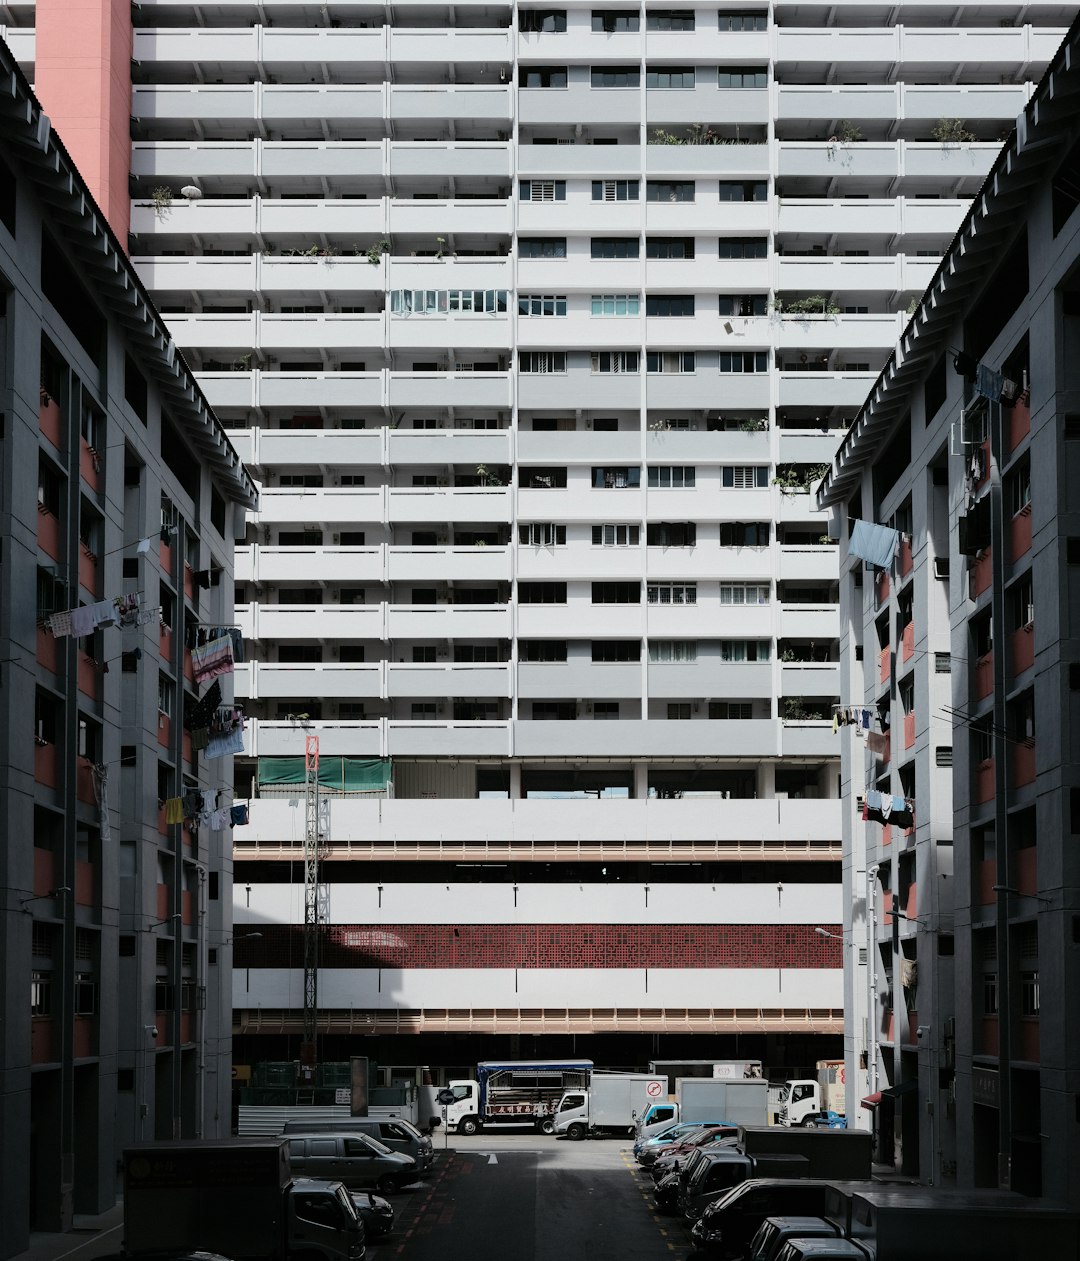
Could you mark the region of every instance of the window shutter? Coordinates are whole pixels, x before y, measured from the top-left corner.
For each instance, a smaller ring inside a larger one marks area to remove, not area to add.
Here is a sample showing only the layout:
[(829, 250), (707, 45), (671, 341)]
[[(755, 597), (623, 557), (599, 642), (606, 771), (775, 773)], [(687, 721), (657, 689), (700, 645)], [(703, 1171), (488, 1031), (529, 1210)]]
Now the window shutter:
[(566, 197), (566, 184), (565, 180), (556, 180), (554, 187), (554, 200), (559, 201), (565, 201)]
[(734, 488), (734, 468), (731, 466), (724, 466), (722, 472), (722, 486), (729, 488)]
[(640, 487), (640, 466), (633, 466), (627, 470), (627, 486), (635, 488)]

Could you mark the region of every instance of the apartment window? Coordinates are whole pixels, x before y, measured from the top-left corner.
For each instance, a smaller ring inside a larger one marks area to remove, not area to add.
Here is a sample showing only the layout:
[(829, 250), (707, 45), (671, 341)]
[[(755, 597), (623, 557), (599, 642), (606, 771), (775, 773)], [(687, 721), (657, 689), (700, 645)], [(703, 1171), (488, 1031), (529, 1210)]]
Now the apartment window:
[(592, 32), (597, 33), (633, 33), (640, 31), (640, 14), (636, 11), (630, 12), (622, 10), (592, 10)]
[(1016, 515), (1031, 503), (1031, 474), (1029, 462), (1025, 459), (1016, 470), (1008, 475), (1005, 480), (1006, 508), (1011, 515)]
[(519, 524), (519, 542), (523, 545), (537, 547), (549, 547), (565, 545), (566, 541), (566, 526), (546, 523)]
[(662, 203), (694, 203), (696, 194), (696, 184), (693, 180), (675, 181), (648, 180), (646, 201)]
[(636, 294), (607, 294), (603, 295), (591, 295), (591, 316), (636, 316), (640, 314), (640, 296)]
[(74, 1015), (89, 1016), (95, 1014), (97, 1007), (97, 986), (91, 973), (77, 972), (74, 978)]
[(519, 81), (522, 88), (567, 88), (567, 68), (563, 66), (537, 66), (535, 67), (522, 67), (519, 72), (520, 77)]
[(412, 702), (410, 709), (410, 716), (412, 721), (434, 721), (437, 717), (437, 706), (435, 702)]
[(520, 640), (518, 646), (520, 660), (524, 662), (565, 662), (567, 658), (567, 646), (566, 641), (546, 640)]
[(662, 67), (646, 68), (646, 86), (650, 89), (693, 89), (695, 85), (695, 68), (691, 66), (675, 67)]
[(693, 373), (696, 369), (696, 353), (675, 351), (659, 352), (649, 351), (647, 355), (647, 372), (655, 374), (672, 374)]
[(606, 67), (593, 67), (591, 71), (591, 87), (596, 88), (636, 88), (640, 86), (640, 72), (637, 66), (608, 66)]
[(495, 663), (499, 661), (499, 651), (496, 645), (464, 644), (459, 644), (454, 647), (453, 656), (454, 663)]
[(767, 314), (767, 295), (763, 294), (731, 295), (720, 294), (718, 298), (718, 314), (722, 316), (763, 316)]
[(718, 29), (722, 31), (765, 31), (767, 27), (767, 14), (763, 11), (720, 11), (718, 15)]
[(697, 603), (697, 583), (667, 583), (655, 584), (649, 583), (647, 589), (647, 600), (649, 604), (668, 605), (689, 605)]
[(366, 474), (342, 473), (339, 478), (339, 484), (343, 487), (363, 487), (366, 483)]
[(618, 432), (619, 426), (617, 418), (600, 418), (594, 417), (592, 424), (593, 432)]
[(728, 259), (763, 259), (767, 257), (767, 243), (766, 238), (743, 237), (720, 237), (718, 245), (718, 257)]
[(567, 471), (565, 467), (538, 467), (522, 467), (519, 472), (519, 485), (524, 488), (537, 489), (565, 489), (567, 484)]
[(691, 294), (665, 295), (659, 294), (651, 294), (646, 296), (646, 316), (679, 317), (693, 317), (695, 313), (695, 297)]
[(639, 240), (635, 237), (618, 237), (614, 238), (594, 237), (591, 240), (591, 258), (596, 259), (637, 259), (639, 255)]
[(724, 202), (763, 202), (767, 200), (767, 181), (719, 181), (719, 201)]
[(720, 644), (720, 655), (722, 661), (732, 663), (766, 662), (770, 660), (770, 646), (768, 641), (722, 640)]
[(639, 372), (639, 351), (605, 351), (591, 353), (591, 370), (593, 374), (633, 374)]
[(639, 200), (639, 180), (612, 179), (610, 180), (592, 180), (591, 185), (591, 194), (593, 202), (635, 202)]
[(697, 660), (697, 650), (698, 646), (696, 641), (669, 640), (655, 640), (649, 642), (648, 651), (649, 661), (657, 663), (691, 663)]
[(594, 663), (626, 663), (639, 662), (641, 658), (640, 641), (636, 640), (618, 640), (614, 641), (592, 641), (591, 648), (591, 658)]
[(640, 468), (636, 466), (593, 466), (591, 476), (592, 488), (607, 489), (636, 488), (640, 486)]
[(560, 351), (519, 351), (519, 371), (523, 374), (565, 374), (567, 370), (567, 359), (566, 352)]
[(566, 11), (554, 9), (519, 10), (519, 30), (524, 33), (534, 33), (549, 32), (560, 33), (566, 31)]
[(1038, 971), (1022, 971), (1020, 977), (1021, 1015), (1025, 1017), (1038, 1017), (1040, 1013), (1040, 994), (1039, 975)]
[(660, 522), (647, 524), (647, 545), (663, 547), (696, 547), (696, 522)]
[(639, 542), (639, 526), (632, 524), (613, 524), (593, 525), (591, 534), (593, 546), (637, 546)]
[(692, 704), (689, 702), (669, 702), (666, 707), (666, 716), (668, 720), (690, 720), (692, 717)]
[(695, 27), (695, 15), (694, 10), (663, 10), (654, 9), (646, 11), (646, 29), (654, 31), (693, 31)]
[(722, 466), (722, 485), (726, 488), (742, 489), (765, 488), (769, 485), (768, 472), (768, 466), (762, 465), (755, 466)]
[(167, 717), (171, 717), (175, 709), (175, 683), (165, 675), (159, 673), (158, 702), (158, 714)]
[(728, 68), (720, 67), (718, 71), (718, 88), (723, 89), (764, 88), (767, 86), (767, 69), (758, 67), (746, 68)]
[(721, 605), (737, 606), (742, 605), (766, 605), (770, 603), (770, 587), (766, 584), (738, 583), (722, 583), (720, 587), (720, 601)]
[(708, 718), (712, 720), (737, 720), (744, 721), (751, 720), (753, 716), (752, 702), (709, 701)]
[(546, 582), (524, 581), (518, 583), (518, 604), (566, 604), (566, 582)]
[(604, 702), (596, 701), (593, 706), (593, 717), (594, 721), (601, 721), (606, 720), (617, 721), (619, 718), (619, 702)]
[(592, 582), (591, 587), (592, 604), (640, 604), (640, 583), (636, 582)]
[(566, 258), (566, 237), (519, 237), (518, 242), (519, 256), (524, 259), (561, 259)]
[(993, 972), (983, 973), (983, 1014), (989, 1016), (998, 1014), (998, 995), (997, 974)]
[(567, 316), (567, 300), (565, 295), (534, 295), (526, 294), (518, 296), (518, 315), (525, 317), (550, 317)]
[(544, 701), (532, 703), (532, 719), (538, 721), (576, 721), (576, 701)]
[(650, 466), (648, 470), (648, 487), (659, 489), (677, 489), (694, 488), (696, 484), (696, 466)]
[(646, 257), (652, 259), (693, 259), (695, 255), (694, 237), (646, 237)]
[(720, 524), (720, 546), (725, 547), (767, 547), (770, 541), (770, 524), (766, 522), (725, 522)]
[(566, 182), (562, 180), (522, 180), (519, 184), (519, 198), (523, 201), (547, 202), (566, 201)]
[(768, 368), (768, 353), (763, 351), (729, 352), (721, 351), (719, 357), (719, 373), (765, 373)]
[(31, 1016), (44, 1017), (50, 1016), (52, 1012), (51, 993), (51, 973), (44, 971), (31, 971)]
[(1009, 619), (1009, 629), (1013, 631), (1020, 630), (1032, 624), (1034, 620), (1033, 580), (1030, 572), (1010, 589), (1007, 596), (1007, 612)]

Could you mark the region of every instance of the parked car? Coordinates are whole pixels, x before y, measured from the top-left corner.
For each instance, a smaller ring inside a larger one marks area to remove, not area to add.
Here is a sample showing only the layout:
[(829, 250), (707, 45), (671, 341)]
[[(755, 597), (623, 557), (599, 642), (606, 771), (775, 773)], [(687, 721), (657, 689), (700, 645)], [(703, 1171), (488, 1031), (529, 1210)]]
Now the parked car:
[(702, 1140), (703, 1136), (718, 1129), (725, 1129), (730, 1134), (736, 1133), (736, 1129), (721, 1122), (703, 1122), (699, 1123), (686, 1123), (692, 1127), (679, 1134), (669, 1137), (662, 1141), (648, 1140), (637, 1155), (638, 1163), (647, 1169), (662, 1155), (667, 1155), (677, 1144), (692, 1143)]
[(416, 1181), (419, 1176), (415, 1161), (409, 1156), (391, 1150), (380, 1142), (363, 1133), (287, 1134), (288, 1156), (293, 1175), (326, 1178), (341, 1181), (349, 1190), (374, 1186), (381, 1192), (395, 1191)]
[(697, 1150), (710, 1147), (723, 1140), (734, 1140), (737, 1135), (737, 1128), (719, 1126), (709, 1128), (683, 1138), (675, 1143), (658, 1148), (652, 1163), (646, 1166), (650, 1169), (654, 1182), (658, 1182), (674, 1169), (682, 1168), (690, 1154)]
[(804, 1119), (801, 1125), (811, 1128), (847, 1129), (847, 1122), (845, 1116), (832, 1110), (809, 1113)]
[(775, 1261), (788, 1240), (796, 1238), (803, 1239), (835, 1238), (842, 1233), (837, 1223), (822, 1218), (799, 1216), (779, 1216), (766, 1218), (754, 1236), (750, 1246), (749, 1254), (751, 1261)]
[(740, 1183), (724, 1196), (708, 1205), (691, 1228), (694, 1248), (704, 1256), (720, 1258), (743, 1257), (748, 1255), (751, 1241), (765, 1218), (782, 1215), (819, 1216), (825, 1211), (830, 1188), (828, 1182), (803, 1179), (753, 1179)]
[(640, 1153), (650, 1146), (676, 1141), (681, 1136), (705, 1127), (707, 1125), (720, 1123), (695, 1122), (674, 1122), (664, 1129), (644, 1138), (637, 1139), (633, 1146), (633, 1155), (640, 1160)]
[(364, 1224), (368, 1237), (381, 1237), (389, 1234), (393, 1227), (394, 1219), (394, 1209), (390, 1202), (377, 1194), (361, 1191), (351, 1191), (350, 1196), (357, 1212)]

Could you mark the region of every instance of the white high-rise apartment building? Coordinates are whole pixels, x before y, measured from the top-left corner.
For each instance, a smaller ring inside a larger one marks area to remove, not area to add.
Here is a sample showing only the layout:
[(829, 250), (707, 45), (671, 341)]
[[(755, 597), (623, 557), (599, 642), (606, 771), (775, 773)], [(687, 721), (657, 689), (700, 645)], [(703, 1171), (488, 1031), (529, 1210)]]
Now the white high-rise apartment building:
[(317, 733), (325, 772), (350, 791), (323, 799), (325, 937), (320, 978), (322, 1058), (343, 1060), (372, 1031), (383, 1063), (468, 1063), (489, 1050), (568, 1049), (570, 1038), (527, 1042), (516, 1035), (570, 1035), (599, 1062), (637, 1064), (695, 1032), (730, 1036), (697, 1043), (701, 1055), (753, 1055), (771, 1067), (806, 1068), (842, 1049), (842, 899), (863, 892), (855, 872), (842, 885), (838, 750), (831, 719), (839, 696), (837, 551), (807, 489), (874, 380), (1074, 10), (1065, 4), (844, 4), (562, 5), (146, 0), (134, 6), (130, 208), (131, 252), (200, 381), (263, 488), (238, 556), (237, 608), (251, 647), (246, 673), (252, 825), (236, 833), (238, 931), (235, 1016), (240, 1061), (295, 1059), (301, 1029), (304, 813), (295, 761)]

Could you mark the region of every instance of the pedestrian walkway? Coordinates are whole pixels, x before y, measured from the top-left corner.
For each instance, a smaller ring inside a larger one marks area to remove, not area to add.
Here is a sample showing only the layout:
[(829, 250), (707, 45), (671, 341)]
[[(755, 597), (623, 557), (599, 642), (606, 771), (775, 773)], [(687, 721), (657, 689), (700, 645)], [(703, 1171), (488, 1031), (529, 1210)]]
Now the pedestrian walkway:
[(29, 1250), (15, 1256), (11, 1261), (89, 1261), (119, 1252), (122, 1238), (122, 1204), (119, 1202), (101, 1215), (74, 1214), (72, 1230), (56, 1233), (32, 1232)]

